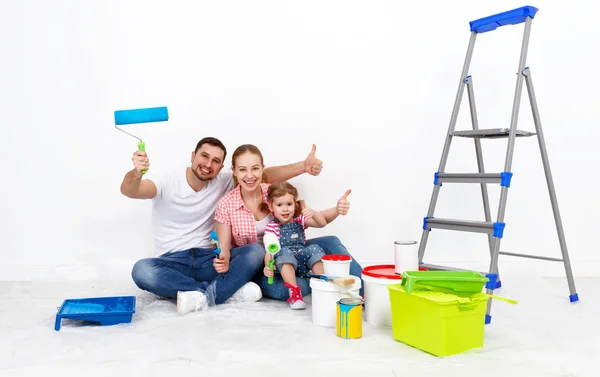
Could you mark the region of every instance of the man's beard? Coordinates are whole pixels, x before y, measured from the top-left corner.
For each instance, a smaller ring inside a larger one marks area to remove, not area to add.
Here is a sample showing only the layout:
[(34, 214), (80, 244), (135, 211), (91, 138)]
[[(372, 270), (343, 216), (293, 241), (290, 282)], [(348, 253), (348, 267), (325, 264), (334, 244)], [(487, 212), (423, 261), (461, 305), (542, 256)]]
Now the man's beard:
[(213, 178), (211, 177), (204, 177), (197, 173), (196, 169), (191, 169), (194, 175), (201, 181), (209, 181)]

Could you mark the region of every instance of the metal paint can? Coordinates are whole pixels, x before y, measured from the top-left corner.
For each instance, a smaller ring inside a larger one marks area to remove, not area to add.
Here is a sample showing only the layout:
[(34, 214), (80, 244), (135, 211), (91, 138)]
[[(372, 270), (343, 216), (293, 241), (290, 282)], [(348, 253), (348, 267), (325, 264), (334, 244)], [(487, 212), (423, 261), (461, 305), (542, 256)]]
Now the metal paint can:
[(342, 298), (337, 302), (336, 321), (336, 333), (338, 337), (345, 339), (356, 339), (362, 337), (362, 300), (355, 298)]

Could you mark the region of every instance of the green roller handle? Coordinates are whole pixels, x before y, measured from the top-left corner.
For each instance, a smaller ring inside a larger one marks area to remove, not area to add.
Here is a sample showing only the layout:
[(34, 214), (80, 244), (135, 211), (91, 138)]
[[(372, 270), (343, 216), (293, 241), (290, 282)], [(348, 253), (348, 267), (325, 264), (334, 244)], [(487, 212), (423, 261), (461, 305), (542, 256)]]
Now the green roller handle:
[[(141, 151), (145, 152), (145, 143), (141, 141), (139, 142), (138, 143), (138, 149)], [(148, 173), (147, 172), (147, 170), (142, 170), (142, 174)]]
[[(271, 271), (274, 271), (274, 260), (271, 256), (271, 258), (269, 262), (269, 269), (271, 269)], [(274, 277), (272, 276), (270, 277), (268, 277), (268, 284), (273, 284), (274, 280)]]

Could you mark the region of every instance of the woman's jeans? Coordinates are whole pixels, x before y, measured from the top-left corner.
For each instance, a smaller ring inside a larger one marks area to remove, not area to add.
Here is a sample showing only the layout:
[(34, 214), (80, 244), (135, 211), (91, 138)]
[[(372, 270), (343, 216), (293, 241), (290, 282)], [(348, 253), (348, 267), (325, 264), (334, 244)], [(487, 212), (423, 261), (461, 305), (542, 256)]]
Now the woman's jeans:
[[(269, 284), (262, 270), (254, 276), (254, 281), (259, 285), (262, 291), (263, 297), (273, 298), (279, 300), (287, 300), (289, 297), (289, 289), (285, 287), (283, 279), (280, 274), (275, 274), (273, 284)], [(324, 250), (326, 255), (334, 254), (338, 254), (351, 256), (345, 247), (341, 242), (337, 236), (325, 236), (322, 237), (306, 240), (306, 245), (317, 244)], [(309, 284), (310, 278), (296, 277), (297, 283), (301, 288), (302, 294), (304, 297), (312, 292)], [(350, 275), (356, 276), (362, 279), (362, 268), (353, 257), (350, 266)], [(364, 284), (361, 280), (360, 296), (364, 295)]]
[(229, 270), (223, 274), (218, 274), (213, 266), (214, 255), (213, 249), (205, 248), (197, 248), (164, 254), (156, 258), (149, 258), (140, 260), (133, 266), (132, 277), (135, 283), (139, 288), (167, 298), (177, 298), (177, 291), (190, 291), (197, 290), (207, 294), (209, 303), (222, 304), (258, 273), (263, 270), (265, 250), (260, 244), (255, 243), (232, 249)]

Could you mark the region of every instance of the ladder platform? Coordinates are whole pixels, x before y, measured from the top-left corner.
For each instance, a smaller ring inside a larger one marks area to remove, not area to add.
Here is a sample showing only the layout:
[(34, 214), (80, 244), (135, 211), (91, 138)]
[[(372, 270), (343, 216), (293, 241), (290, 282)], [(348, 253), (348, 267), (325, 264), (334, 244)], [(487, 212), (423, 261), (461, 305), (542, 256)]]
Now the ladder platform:
[(462, 220), (428, 217), (424, 217), (423, 228), (425, 230), (429, 230), (434, 228), (439, 229), (462, 231), (466, 232), (483, 233), (491, 234), (495, 237), (502, 238), (505, 225), (503, 222), (490, 222), (478, 221)]
[(501, 185), (510, 187), (510, 182), (513, 174), (509, 172), (495, 173), (445, 173), (437, 172), (434, 176), (434, 184), (443, 183), (500, 183)]
[(471, 32), (483, 33), (495, 30), (499, 27), (507, 25), (513, 25), (525, 22), (526, 18), (529, 17), (534, 18), (538, 10), (538, 8), (531, 6), (526, 6), (496, 14), (469, 22)]
[[(468, 130), (464, 130), (452, 131), (450, 135), (459, 137), (476, 138), (486, 138), (490, 139), (501, 138), (505, 138), (509, 137), (510, 132), (510, 128), (496, 128), (494, 129), (486, 129)], [(527, 131), (519, 130), (515, 130), (516, 137), (527, 137), (535, 135), (537, 133)]]

